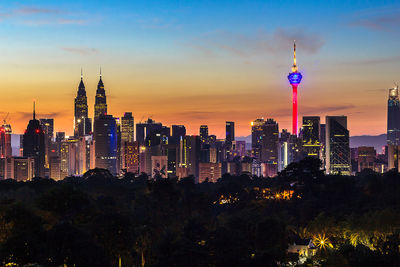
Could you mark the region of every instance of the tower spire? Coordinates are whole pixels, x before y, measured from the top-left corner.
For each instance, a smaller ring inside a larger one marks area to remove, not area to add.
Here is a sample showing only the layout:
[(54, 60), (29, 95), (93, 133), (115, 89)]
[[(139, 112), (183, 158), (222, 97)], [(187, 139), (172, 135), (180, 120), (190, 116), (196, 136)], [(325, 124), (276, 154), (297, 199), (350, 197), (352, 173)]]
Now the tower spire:
[(34, 117), (36, 117), (35, 114), (36, 116), (35, 111), (35, 99), (33, 102), (33, 120), (37, 119)]
[(83, 78), (83, 71), (81, 66), (81, 81)]
[(102, 78), (102, 74), (101, 67), (100, 68), (100, 80)]
[(293, 63), (292, 72), (296, 72), (298, 71), (296, 57), (296, 40), (294, 40), (294, 54)]

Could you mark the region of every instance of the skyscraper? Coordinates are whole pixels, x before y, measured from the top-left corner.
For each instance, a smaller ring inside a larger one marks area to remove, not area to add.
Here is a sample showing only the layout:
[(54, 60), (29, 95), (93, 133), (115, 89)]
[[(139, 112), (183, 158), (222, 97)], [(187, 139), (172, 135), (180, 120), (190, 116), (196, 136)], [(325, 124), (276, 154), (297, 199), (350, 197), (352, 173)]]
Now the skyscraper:
[(78, 137), (88, 135), (91, 130), (91, 121), (88, 117), (88, 109), (87, 98), (85, 88), (85, 86), (83, 82), (83, 78), (82, 71), (81, 72), (81, 78), (80, 83), (78, 87), (78, 90), (77, 95), (75, 99), (74, 112), (74, 131), (75, 137)]
[(278, 158), (279, 133), (279, 126), (277, 122), (273, 119), (267, 119), (263, 127), (262, 151), (261, 154), (261, 161), (264, 162), (272, 164), (277, 164)]
[(303, 142), (302, 144), (303, 150), (306, 154), (308, 156), (319, 158), (321, 145), (319, 140), (320, 134), (320, 117), (318, 116), (304, 116), (303, 118), (302, 133), (302, 138)]
[(296, 44), (294, 41), (294, 60), (291, 73), (289, 73), (288, 78), (289, 81), (292, 86), (293, 95), (292, 96), (292, 134), (296, 135), (297, 137), (298, 133), (298, 113), (297, 92), (297, 88), (300, 83), (302, 79), (302, 75), (299, 71), (298, 73), (298, 68), (296, 64)]
[(97, 88), (95, 99), (95, 104), (94, 108), (95, 116), (94, 115), (95, 120), (101, 116), (99, 115), (107, 115), (107, 104), (105, 91), (104, 86), (102, 79), (101, 70), (100, 71), (100, 77)]
[(265, 122), (264, 119), (255, 119), (257, 120), (251, 122), (251, 126), (252, 146), (252, 155), (259, 161), (260, 159), (262, 146), (263, 134), (263, 126)]
[(387, 120), (387, 143), (390, 145), (400, 145), (400, 102), (399, 97), (398, 86), (394, 88), (389, 89), (388, 107)]
[(201, 125), (200, 128), (200, 137), (202, 144), (207, 143), (208, 137), (208, 126), (206, 125)]
[(100, 115), (94, 122), (94, 137), (95, 167), (107, 169), (113, 174), (117, 174), (117, 125), (115, 119), (110, 115)]
[(145, 141), (148, 135), (149, 136), (152, 132), (156, 131), (160, 131), (162, 128), (162, 124), (157, 122), (156, 122), (150, 118), (149, 117), (147, 121), (142, 123), (142, 122), (136, 124), (136, 141), (138, 141), (140, 146), (145, 144)]
[(121, 117), (121, 142), (122, 146), (125, 142), (129, 142), (132, 143), (134, 140), (134, 117), (132, 116), (132, 112), (125, 112), (123, 117)]
[(347, 116), (326, 116), (326, 169), (329, 174), (336, 174), (340, 173), (344, 175), (350, 175), (350, 156), (349, 135), (349, 131), (347, 128)]
[(40, 177), (44, 177), (45, 161), (45, 135), (41, 127), (39, 120), (36, 119), (35, 112), (35, 102), (34, 104), (33, 114), (33, 118), (34, 119), (30, 120), (24, 135), (23, 136), (23, 157), (33, 157), (35, 162), (34, 161), (35, 169), (35, 176)]
[(12, 133), (11, 125), (6, 123), (5, 119), (4, 122), (5, 123), (1, 126), (0, 131), (0, 156), (1, 158), (10, 157), (12, 156), (11, 135)]
[(39, 119), (41, 127), (44, 133), (45, 137), (45, 168), (48, 169), (49, 167), (49, 157), (52, 143), (52, 139), (54, 134), (54, 119), (42, 118), (40, 119)]
[(139, 146), (138, 142), (125, 142), (124, 146), (123, 147), (123, 151), (122, 169), (123, 169), (127, 172), (138, 173), (139, 171)]
[(184, 125), (172, 125), (172, 135), (170, 144), (171, 143), (177, 145), (181, 144), (180, 143), (180, 139), (184, 137), (186, 134), (186, 129)]
[(235, 126), (234, 122), (228, 121), (226, 121), (226, 142), (231, 144), (235, 139)]

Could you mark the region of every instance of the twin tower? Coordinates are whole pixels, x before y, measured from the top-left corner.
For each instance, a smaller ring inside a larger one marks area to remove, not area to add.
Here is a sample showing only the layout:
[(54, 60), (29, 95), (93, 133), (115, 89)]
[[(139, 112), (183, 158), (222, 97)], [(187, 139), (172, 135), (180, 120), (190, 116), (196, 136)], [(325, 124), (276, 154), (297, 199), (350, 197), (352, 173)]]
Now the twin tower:
[[(83, 76), (81, 71), (81, 78), (80, 83), (78, 89), (77, 97), (75, 99), (74, 129), (74, 133), (75, 137), (85, 136), (92, 132), (92, 120), (88, 116), (88, 108), (86, 92), (85, 87), (83, 80)], [(100, 72), (100, 78), (97, 87), (95, 99), (94, 112), (94, 121), (102, 115), (107, 115), (107, 105), (105, 92), (104, 85), (102, 80), (101, 69)]]

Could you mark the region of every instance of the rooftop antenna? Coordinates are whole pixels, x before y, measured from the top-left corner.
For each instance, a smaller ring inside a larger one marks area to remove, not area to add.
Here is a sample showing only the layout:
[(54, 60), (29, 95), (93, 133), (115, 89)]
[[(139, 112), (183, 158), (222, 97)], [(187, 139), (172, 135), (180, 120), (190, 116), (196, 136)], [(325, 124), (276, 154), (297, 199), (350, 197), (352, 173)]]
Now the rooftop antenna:
[(35, 112), (35, 99), (33, 102), (33, 119), (34, 121), (36, 116), (34, 115), (36, 115)]
[(81, 66), (81, 81), (83, 78), (83, 71)]

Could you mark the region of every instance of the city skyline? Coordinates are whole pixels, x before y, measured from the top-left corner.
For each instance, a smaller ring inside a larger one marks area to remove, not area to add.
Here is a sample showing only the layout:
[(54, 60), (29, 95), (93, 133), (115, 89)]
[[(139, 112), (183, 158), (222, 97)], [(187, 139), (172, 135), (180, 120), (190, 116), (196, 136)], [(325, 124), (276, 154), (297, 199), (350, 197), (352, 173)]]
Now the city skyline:
[[(73, 134), (73, 103), (79, 83), (79, 74), (82, 66), (87, 94), (90, 118), (92, 117), (96, 86), (98, 82), (99, 68), (103, 68), (103, 79), (107, 92), (109, 114), (120, 117), (126, 112), (132, 112), (136, 122), (143, 121), (150, 117), (166, 125), (185, 124), (188, 134), (198, 134), (199, 125), (207, 124), (211, 133), (224, 138), (226, 121), (235, 121), (236, 136), (249, 136), (251, 127), (250, 122), (257, 118), (274, 118), (282, 128), (291, 129), (291, 91), (284, 79), (292, 62), (291, 47), (293, 39), (297, 40), (299, 66), (304, 76), (299, 97), (299, 118), (306, 116), (347, 115), (350, 135), (386, 133), (386, 106), (387, 90), (397, 78), (396, 66), (399, 56), (395, 45), (400, 36), (395, 30), (398, 20), (395, 15), (400, 6), (396, 2), (342, 3), (331, 4), (306, 2), (299, 4), (288, 2), (294, 8), (284, 9), (281, 4), (254, 2), (191, 3), (187, 6), (178, 2), (171, 2), (166, 6), (156, 1), (151, 9), (141, 2), (112, 5), (105, 2), (74, 3), (42, 1), (39, 6), (30, 1), (6, 6), (0, 20), (5, 41), (0, 44), (3, 51), (0, 76), (5, 94), (0, 116), (4, 117), (10, 112), (8, 120), (14, 133), (23, 133), (30, 116), (31, 99), (37, 99), (38, 118), (54, 118), (56, 131), (64, 131), (69, 135)], [(321, 23), (319, 11), (328, 9), (332, 15)], [(199, 25), (206, 15), (211, 20)], [(294, 24), (288, 18), (292, 16), (296, 19)], [(318, 26), (312, 23), (318, 20)]]

